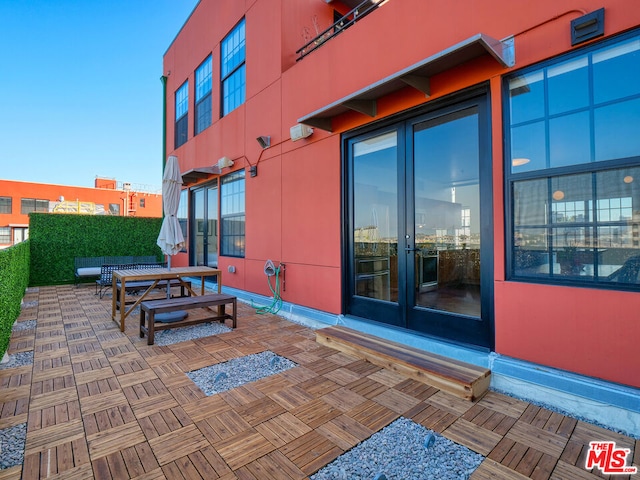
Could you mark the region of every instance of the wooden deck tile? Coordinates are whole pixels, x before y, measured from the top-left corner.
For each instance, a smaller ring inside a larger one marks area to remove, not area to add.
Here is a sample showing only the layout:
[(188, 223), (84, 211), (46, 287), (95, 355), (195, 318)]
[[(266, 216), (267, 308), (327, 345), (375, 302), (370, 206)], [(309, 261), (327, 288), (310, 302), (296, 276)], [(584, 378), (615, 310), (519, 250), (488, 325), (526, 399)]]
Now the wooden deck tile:
[[(268, 394), (269, 397), (284, 408), (290, 410), (294, 408), (305, 404), (314, 399), (314, 396), (297, 385), (280, 389)], [(287, 381), (283, 379), (284, 382), (288, 383)], [(261, 391), (265, 391), (261, 389)]]
[(377, 431), (386, 426), (399, 417), (399, 415), (386, 407), (375, 402), (367, 400), (346, 414), (351, 417), (359, 423), (372, 430)]
[(342, 413), (339, 409), (325, 402), (321, 399), (316, 399), (296, 408), (290, 412), (303, 422), (312, 428), (315, 428), (341, 415)]
[(219, 442), (223, 440), (239, 434), (247, 430), (251, 430), (252, 426), (237, 412), (233, 410), (228, 410), (217, 415), (198, 422), (199, 428), (211, 443)]
[(216, 450), (228, 465), (231, 469), (235, 470), (273, 451), (276, 447), (255, 430), (251, 429), (242, 432), (219, 442), (213, 445)]
[(330, 380), (323, 376), (317, 377), (298, 384), (299, 387), (303, 389), (310, 394), (313, 398), (317, 398), (327, 394), (340, 387), (338, 384)]
[(146, 441), (146, 439), (138, 423), (136, 422), (131, 422), (106, 430), (100, 431), (96, 433), (87, 435), (87, 440), (89, 447), (89, 453), (92, 460), (108, 455), (123, 448), (124, 446), (133, 445)]
[(206, 447), (210, 445), (196, 426), (193, 424), (149, 440), (149, 444), (158, 461), (161, 466)]
[(306, 478), (305, 473), (300, 470), (296, 465), (280, 452), (276, 451), (268, 454), (256, 460), (245, 465), (241, 469), (246, 469), (254, 478), (262, 480), (297, 480)]
[(313, 430), (310, 427), (293, 415), (287, 412), (256, 425), (255, 429), (260, 433), (276, 447), (281, 447), (286, 444), (303, 435)]
[(402, 415), (413, 407), (420, 403), (420, 400), (394, 389), (389, 389), (373, 398), (374, 401), (383, 405), (397, 413)]
[(279, 404), (267, 397), (264, 398), (256, 400), (235, 409), (250, 425), (254, 426), (268, 420), (285, 412), (286, 410)]
[(109, 392), (99, 393), (95, 395), (84, 397), (80, 399), (80, 403), (83, 414), (88, 414), (95, 413), (99, 411), (114, 407), (122, 406), (127, 404), (127, 399), (121, 390), (115, 390)]
[(557, 458), (559, 458), (567, 442), (567, 439), (556, 434), (551, 433), (518, 420), (505, 436), (515, 441), (527, 445)]
[(416, 405), (410, 412), (406, 412), (406, 416), (426, 427), (439, 433), (443, 432), (448, 427), (458, 418), (456, 415), (437, 408), (432, 405), (423, 403)]
[(443, 435), (455, 442), (461, 444), (482, 455), (487, 456), (501, 440), (501, 436), (461, 418), (460, 418), (443, 431)]
[(32, 393), (29, 410), (35, 410), (57, 405), (75, 400), (77, 400), (78, 396), (75, 386), (54, 391), (33, 395)]
[(36, 430), (28, 431), (25, 446), (25, 454), (43, 451), (64, 443), (76, 440), (83, 439), (85, 435), (82, 420), (80, 419), (75, 419), (64, 423), (50, 426)]
[(281, 448), (280, 451), (303, 472), (308, 475), (313, 473), (339, 456), (344, 451), (336, 445), (315, 431), (312, 431), (300, 437)]
[(222, 412), (230, 410), (232, 407), (224, 401), (220, 395), (213, 395), (197, 401), (182, 405), (182, 407), (188, 416), (195, 422), (221, 414)]
[(504, 466), (497, 462), (487, 459), (485, 459), (475, 472), (471, 475), (470, 480), (525, 480), (529, 478), (520, 474), (515, 471)]
[(375, 432), (346, 415), (342, 415), (332, 420), (321, 425), (315, 430), (319, 433), (345, 451), (350, 449), (373, 434)]

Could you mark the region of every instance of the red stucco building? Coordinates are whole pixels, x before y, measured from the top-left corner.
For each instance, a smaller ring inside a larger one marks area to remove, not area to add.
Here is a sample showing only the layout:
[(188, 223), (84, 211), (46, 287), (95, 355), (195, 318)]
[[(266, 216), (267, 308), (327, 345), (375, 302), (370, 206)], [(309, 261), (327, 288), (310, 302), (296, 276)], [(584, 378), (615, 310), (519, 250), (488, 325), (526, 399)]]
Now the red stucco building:
[(604, 420), (640, 432), (640, 275), (640, 81), (640, 12), (634, 0), (595, 0), (556, 2), (373, 0), (201, 0), (165, 53), (163, 79), (166, 109), (166, 151), (179, 157), (184, 183), (181, 214), (188, 242), (187, 252), (178, 255), (174, 263), (216, 265), (224, 271), (223, 286), (249, 298), (270, 294), (264, 271), (266, 259), (286, 266), (282, 296), (289, 313), (348, 326), (491, 367), (494, 387), (602, 418), (604, 403), (623, 414)]
[(34, 212), (67, 213), (153, 217), (162, 217), (162, 199), (161, 192), (149, 192), (115, 180), (97, 177), (94, 188), (7, 180), (0, 180), (0, 248), (4, 248), (28, 239), (29, 213)]

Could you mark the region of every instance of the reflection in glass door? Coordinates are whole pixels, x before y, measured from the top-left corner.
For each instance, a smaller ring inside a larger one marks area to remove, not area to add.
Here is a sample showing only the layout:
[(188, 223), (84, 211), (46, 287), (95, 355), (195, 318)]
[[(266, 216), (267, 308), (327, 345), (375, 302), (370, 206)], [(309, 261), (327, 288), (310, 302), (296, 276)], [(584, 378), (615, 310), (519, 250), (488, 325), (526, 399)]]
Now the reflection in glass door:
[(470, 344), (491, 346), (493, 264), (491, 214), (491, 171), (488, 120), (485, 96), (402, 121), (388, 127), (346, 139), (348, 188), (347, 195), (348, 242), (346, 246), (347, 310), (348, 314)]
[(413, 128), (413, 156), (414, 242), (409, 242), (414, 250), (415, 279), (414, 288), (416, 306), (477, 317), (481, 316), (480, 275), (480, 212), (478, 118), (477, 108), (473, 108), (416, 124)]
[(190, 250), (192, 253), (191, 265), (217, 267), (218, 255), (218, 190), (217, 183), (192, 191), (192, 213), (191, 232), (192, 246)]

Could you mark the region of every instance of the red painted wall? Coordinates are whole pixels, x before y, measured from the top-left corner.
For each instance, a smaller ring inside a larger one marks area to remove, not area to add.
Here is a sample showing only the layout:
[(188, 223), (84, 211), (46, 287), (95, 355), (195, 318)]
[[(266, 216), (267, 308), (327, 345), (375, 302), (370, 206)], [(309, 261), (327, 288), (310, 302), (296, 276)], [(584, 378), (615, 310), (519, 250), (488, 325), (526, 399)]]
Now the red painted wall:
[[(640, 25), (640, 11), (633, 0), (607, 0), (514, 2), (505, 0), (479, 2), (475, 0), (392, 0), (297, 63), (295, 51), (333, 21), (333, 7), (347, 11), (339, 2), (326, 3), (319, 0), (202, 0), (164, 57), (164, 75), (169, 73), (167, 85), (168, 123), (167, 151), (179, 156), (182, 171), (215, 164), (223, 154), (236, 160), (234, 170), (258, 163), (258, 177), (246, 176), (246, 255), (244, 259), (219, 257), (225, 284), (270, 296), (263, 270), (265, 259), (286, 263), (286, 301), (334, 313), (341, 313), (341, 133), (481, 83), (490, 85), (494, 177), (495, 329), (496, 352), (517, 358), (639, 387), (640, 349), (632, 343), (640, 336), (640, 323), (636, 320), (640, 294), (505, 282), (502, 108), (502, 76), (510, 72), (486, 55), (431, 78), (431, 98), (408, 87), (379, 100), (375, 119), (353, 112), (334, 119), (332, 133), (316, 129), (312, 137), (292, 143), (288, 130), (298, 119), (481, 32), (497, 39), (515, 35), (516, 70), (570, 50), (570, 20), (605, 6), (605, 38)], [(247, 78), (246, 103), (227, 116), (218, 119), (219, 99), (220, 41), (243, 16), (247, 19)], [(213, 126), (193, 138), (193, 85), (195, 69), (209, 53), (213, 53)], [(189, 141), (173, 152), (174, 91), (188, 78), (190, 82)], [(272, 135), (272, 147), (262, 153), (255, 139), (259, 135)], [(177, 255), (176, 261), (186, 265), (187, 255)], [(236, 266), (236, 274), (227, 273), (227, 266)]]

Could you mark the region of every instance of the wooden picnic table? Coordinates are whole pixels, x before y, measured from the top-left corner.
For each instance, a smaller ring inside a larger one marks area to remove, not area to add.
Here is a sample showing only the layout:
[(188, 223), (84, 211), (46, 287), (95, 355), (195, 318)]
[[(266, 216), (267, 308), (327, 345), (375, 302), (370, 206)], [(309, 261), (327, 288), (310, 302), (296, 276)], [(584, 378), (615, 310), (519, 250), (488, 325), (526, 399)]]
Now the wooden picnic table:
[[(124, 332), (125, 328), (125, 320), (129, 315), (161, 281), (166, 280), (178, 279), (182, 285), (189, 291), (191, 295), (198, 295), (191, 287), (185, 279), (189, 277), (200, 277), (201, 283), (200, 295), (204, 295), (205, 291), (205, 278), (210, 277), (216, 277), (218, 293), (221, 293), (222, 279), (222, 274), (221, 270), (210, 267), (202, 266), (191, 266), (189, 267), (180, 267), (145, 269), (135, 269), (117, 270), (112, 273), (112, 318), (115, 322), (120, 324), (120, 330)], [(140, 294), (135, 302), (127, 308), (125, 301), (127, 281), (150, 281), (152, 282), (148, 288)], [(118, 317), (116, 305), (118, 300), (120, 306), (119, 319)], [(120, 298), (118, 299), (118, 291), (117, 286), (121, 282), (121, 287), (119, 292)]]

